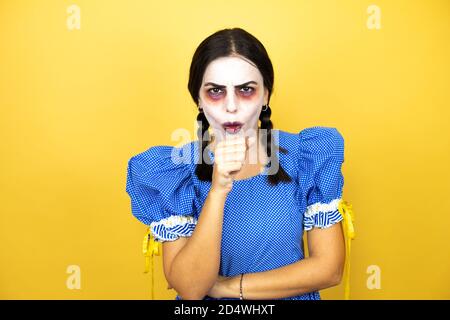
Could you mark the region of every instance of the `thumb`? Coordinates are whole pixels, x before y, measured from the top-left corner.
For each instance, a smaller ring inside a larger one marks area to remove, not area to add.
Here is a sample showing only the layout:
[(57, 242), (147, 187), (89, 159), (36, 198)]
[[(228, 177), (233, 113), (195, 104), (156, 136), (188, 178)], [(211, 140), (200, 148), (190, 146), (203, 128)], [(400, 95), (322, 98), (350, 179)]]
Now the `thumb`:
[(246, 138), (246, 143), (247, 149), (251, 149), (249, 148), (251, 147), (255, 144), (256, 140), (256, 137), (252, 136)]
[(214, 134), (211, 134), (211, 139), (209, 145), (210, 150), (211, 150), (214, 154), (215, 150), (217, 143), (216, 138)]

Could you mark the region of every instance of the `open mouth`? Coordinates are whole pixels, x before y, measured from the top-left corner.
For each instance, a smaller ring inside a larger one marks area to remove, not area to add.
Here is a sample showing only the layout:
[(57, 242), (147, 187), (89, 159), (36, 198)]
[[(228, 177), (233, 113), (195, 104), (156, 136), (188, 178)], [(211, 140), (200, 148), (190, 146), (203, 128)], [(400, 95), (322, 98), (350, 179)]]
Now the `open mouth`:
[(223, 123), (223, 127), (227, 133), (235, 134), (239, 132), (244, 124), (237, 122), (228, 122), (224, 124)]

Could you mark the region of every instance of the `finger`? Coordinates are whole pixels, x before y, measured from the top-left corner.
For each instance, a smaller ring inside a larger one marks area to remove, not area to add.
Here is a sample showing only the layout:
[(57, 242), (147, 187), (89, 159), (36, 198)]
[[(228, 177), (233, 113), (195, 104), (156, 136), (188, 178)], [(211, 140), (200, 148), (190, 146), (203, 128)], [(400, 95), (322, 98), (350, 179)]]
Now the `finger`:
[(237, 146), (218, 148), (216, 151), (216, 157), (229, 156), (230, 154), (234, 154), (245, 153), (246, 151), (246, 147), (243, 145), (239, 145), (241, 146)]
[(230, 133), (227, 131), (225, 131), (225, 139), (229, 139), (240, 138), (245, 136), (245, 131), (241, 129), (239, 132), (235, 133)]
[(241, 152), (237, 152), (230, 155), (229, 161), (240, 162), (244, 162), (246, 154), (245, 155), (245, 151)]
[(236, 141), (238, 140), (231, 142), (232, 141), (224, 142), (226, 141), (219, 142), (221, 143), (216, 144), (215, 148), (214, 152), (215, 151), (219, 152), (221, 150), (225, 150), (234, 146), (238, 146), (245, 145), (245, 141), (244, 140), (240, 141)]
[(232, 162), (243, 162), (245, 159), (246, 153), (244, 149), (239, 150), (241, 151), (233, 152), (229, 152), (225, 153), (222, 155), (220, 155), (218, 161), (221, 162), (227, 163)]
[(222, 167), (222, 171), (228, 174), (233, 174), (233, 172), (239, 171), (242, 167), (242, 163), (240, 162), (229, 162), (231, 163), (224, 164)]
[(239, 153), (244, 152), (246, 151), (246, 147), (245, 144), (241, 144), (243, 145), (238, 145), (228, 146), (222, 149), (222, 151), (224, 154), (229, 153)]
[(245, 137), (243, 137), (241, 138), (229, 140), (224, 141), (224, 143), (222, 143), (226, 146), (230, 146), (235, 145), (245, 144)]

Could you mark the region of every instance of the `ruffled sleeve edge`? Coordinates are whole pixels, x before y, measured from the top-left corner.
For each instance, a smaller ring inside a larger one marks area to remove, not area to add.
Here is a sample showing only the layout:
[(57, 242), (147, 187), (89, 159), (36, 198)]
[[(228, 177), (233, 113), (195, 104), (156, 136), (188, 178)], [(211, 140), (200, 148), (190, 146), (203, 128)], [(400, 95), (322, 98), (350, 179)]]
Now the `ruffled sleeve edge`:
[(318, 202), (308, 206), (304, 214), (304, 230), (307, 231), (311, 230), (314, 227), (327, 228), (343, 220), (343, 217), (339, 210), (339, 204), (342, 199), (338, 198), (333, 200), (328, 203), (324, 203)]
[(150, 224), (150, 230), (155, 240), (159, 242), (170, 241), (174, 241), (182, 237), (190, 237), (192, 234), (198, 221), (194, 216), (190, 215), (173, 215), (159, 221), (155, 221)]

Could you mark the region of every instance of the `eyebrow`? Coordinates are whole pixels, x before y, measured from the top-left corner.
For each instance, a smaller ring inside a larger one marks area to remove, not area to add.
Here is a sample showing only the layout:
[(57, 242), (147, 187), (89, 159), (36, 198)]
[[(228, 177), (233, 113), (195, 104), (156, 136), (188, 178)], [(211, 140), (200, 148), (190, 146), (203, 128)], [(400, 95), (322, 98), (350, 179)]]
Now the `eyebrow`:
[[(239, 85), (234, 86), (236, 87), (234, 88), (241, 88), (247, 86), (249, 84), (253, 84), (257, 85), (258, 83), (254, 81), (249, 81)], [(205, 87), (209, 85), (222, 89), (227, 87), (224, 85), (222, 85), (216, 84), (212, 82), (209, 82), (204, 84)]]

